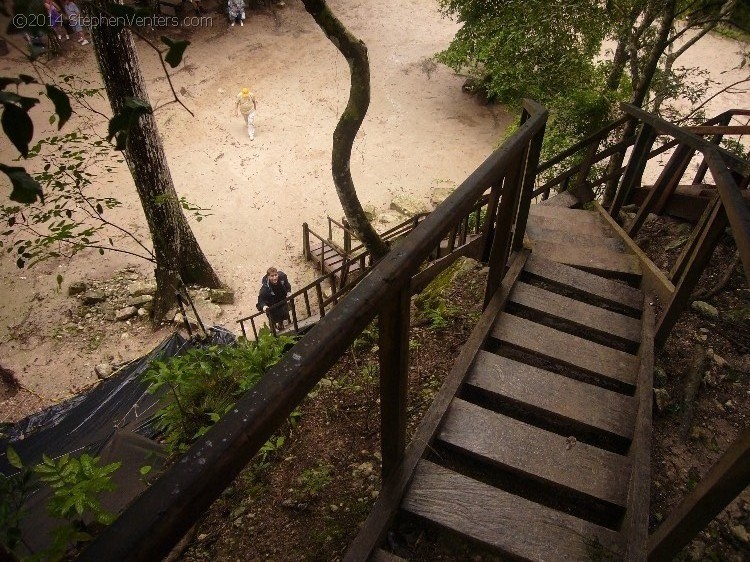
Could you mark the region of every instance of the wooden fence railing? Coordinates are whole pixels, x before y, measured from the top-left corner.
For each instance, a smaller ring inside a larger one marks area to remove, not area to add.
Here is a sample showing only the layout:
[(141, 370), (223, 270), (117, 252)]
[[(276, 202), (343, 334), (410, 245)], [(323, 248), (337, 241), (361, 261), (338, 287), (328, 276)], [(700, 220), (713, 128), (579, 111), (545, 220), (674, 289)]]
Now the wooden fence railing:
[[(597, 187), (612, 178), (600, 176), (601, 170), (594, 170), (593, 165), (618, 152), (633, 147), (627, 164), (614, 173), (620, 183), (608, 213), (598, 206), (616, 230), (620, 228), (615, 221), (622, 207), (633, 200), (636, 189), (643, 190), (642, 179), (647, 163), (656, 156), (671, 151), (671, 155), (653, 186), (646, 193), (634, 218), (624, 225), (623, 238), (638, 252), (634, 239), (650, 213), (661, 214), (666, 211), (689, 169), (691, 161), (699, 160), (696, 173), (687, 181), (692, 185), (699, 185), (709, 194), (700, 217), (674, 266), (667, 274), (662, 273), (644, 256), (651, 269), (644, 274), (644, 284), (653, 283), (652, 289), (662, 299), (663, 309), (657, 319), (654, 342), (657, 347), (664, 344), (677, 319), (688, 303), (690, 296), (728, 225), (731, 229), (744, 269), (746, 280), (750, 286), (750, 218), (748, 184), (750, 180), (750, 163), (720, 148), (719, 144), (725, 135), (750, 134), (750, 127), (729, 125), (735, 116), (750, 116), (750, 110), (729, 110), (697, 127), (679, 127), (633, 106), (623, 104), (624, 117), (538, 168), (543, 172), (571, 157), (577, 158), (576, 163), (547, 181), (533, 193), (545, 197), (551, 189), (572, 188), (571, 180)], [(670, 560), (750, 483), (750, 430), (745, 430), (700, 483), (648, 539), (648, 561)], [(635, 136), (599, 149), (600, 143), (630, 122), (639, 129)], [(662, 144), (654, 148), (657, 138)]]
[[(344, 255), (344, 261), (335, 269), (288, 296), (284, 302), (289, 306), (292, 320), (290, 331), (297, 334), (308, 329), (347, 293), (373, 264), (370, 253), (361, 244), (352, 249), (351, 244), (354, 234), (350, 233), (348, 253)], [(432, 265), (418, 275), (413, 284), (413, 293), (421, 291), (427, 283), (452, 262), (451, 256), (454, 252), (481, 260), (481, 245), (472, 243), (478, 241), (482, 233), (491, 199), (497, 199), (501, 193), (497, 192), (484, 194), (477, 204), (437, 247), (428, 260)], [(276, 335), (275, 324), (267, 320), (269, 312), (257, 312), (238, 320), (243, 336), (249, 339), (248, 324), (253, 336), (257, 341), (259, 328), (265, 325)], [(382, 233), (384, 239), (390, 241), (397, 240), (415, 228), (430, 213), (420, 213)], [(303, 226), (303, 239), (320, 238), (305, 222)], [(333, 235), (332, 225), (347, 227), (329, 217), (329, 240)], [(331, 294), (327, 295), (324, 285), (328, 285)], [(304, 250), (306, 255), (312, 250), (308, 247)], [(281, 302), (270, 308), (281, 307)]]
[[(622, 184), (631, 186), (620, 194), (611, 208), (612, 215), (616, 216), (623, 204), (623, 197), (629, 196), (633, 186), (640, 185), (643, 172), (648, 161), (675, 148), (678, 143), (674, 138), (654, 147), (657, 136), (650, 127), (643, 127), (635, 134), (622, 139), (622, 132), (641, 122), (627, 112), (623, 117), (601, 129), (550, 159), (540, 164), (536, 187), (533, 193), (534, 197), (540, 196), (543, 200), (548, 198), (552, 191), (574, 190), (584, 183), (594, 191), (610, 181), (620, 181), (624, 172), (629, 172)], [(695, 127), (687, 127), (683, 129), (696, 135), (710, 137), (709, 142), (717, 146), (727, 134), (747, 134), (747, 126), (729, 126), (735, 116), (747, 116), (750, 112), (745, 110), (733, 109), (724, 112)], [(608, 170), (609, 159), (618, 156), (623, 157), (631, 147), (636, 158), (630, 157), (628, 166), (621, 166), (614, 170)], [(707, 165), (702, 163), (691, 183), (701, 184), (707, 172)]]
[(379, 320), (381, 439), (384, 478), (397, 466), (405, 447), (409, 341), (409, 307), (412, 281), (423, 263), (452, 229), (457, 229), (488, 189), (497, 195), (502, 185), (503, 198), (490, 199), (483, 233), (483, 254), (490, 255), (486, 297), (490, 297), (500, 286), (510, 251), (521, 247), (547, 116), (547, 110), (532, 101), (526, 100), (520, 128), (383, 259), (310, 331), (217, 423), (165, 472), (81, 554), (80, 560), (156, 560), (164, 556), (238, 474), (285, 419), (375, 317)]

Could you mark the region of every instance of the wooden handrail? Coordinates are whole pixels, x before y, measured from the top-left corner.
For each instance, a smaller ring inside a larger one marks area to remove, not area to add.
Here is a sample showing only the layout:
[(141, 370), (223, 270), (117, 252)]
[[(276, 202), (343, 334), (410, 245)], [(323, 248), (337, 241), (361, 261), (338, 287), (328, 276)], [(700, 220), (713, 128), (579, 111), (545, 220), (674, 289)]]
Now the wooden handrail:
[[(471, 211), (484, 192), (506, 175), (509, 168), (526, 154), (529, 146), (544, 128), (548, 110), (527, 99), (523, 104), (530, 116), (504, 144), (492, 154), (440, 205), (417, 226), (396, 249), (382, 258), (368, 274), (249, 391), (238, 400), (237, 405), (199, 439), (181, 459), (172, 465), (111, 525), (88, 546), (79, 559), (84, 561), (153, 560), (162, 558), (229, 484), (372, 320), (383, 311), (384, 303), (401, 303), (415, 272), (449, 231)], [(514, 226), (510, 222), (496, 225), (493, 247)], [(506, 273), (504, 260), (501, 267), (490, 268), (490, 281), (495, 287), (498, 281), (491, 276)], [(402, 336), (381, 331), (381, 349), (385, 348), (383, 339)], [(403, 353), (408, 353), (408, 346), (389, 345)], [(408, 310), (408, 307), (386, 304), (387, 309)], [(384, 464), (397, 465), (393, 459), (383, 459)], [(506, 193), (503, 197), (518, 198), (518, 194)], [(383, 435), (381, 440), (391, 440), (397, 437)], [(399, 361), (396, 368), (402, 370), (404, 362)], [(401, 403), (402, 398), (388, 397)]]

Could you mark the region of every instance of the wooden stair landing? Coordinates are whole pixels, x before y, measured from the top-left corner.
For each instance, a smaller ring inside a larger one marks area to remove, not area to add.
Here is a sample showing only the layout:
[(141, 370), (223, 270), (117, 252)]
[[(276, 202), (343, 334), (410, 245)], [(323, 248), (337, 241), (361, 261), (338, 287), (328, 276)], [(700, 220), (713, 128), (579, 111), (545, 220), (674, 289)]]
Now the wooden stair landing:
[[(376, 559), (375, 548), (389, 549), (381, 543), (387, 529), (398, 535), (401, 524), (423, 523), (433, 534), (450, 531), (501, 555), (524, 560), (634, 559), (631, 538), (648, 523), (643, 498), (632, 491), (645, 489), (635, 484), (644, 472), (644, 423), (650, 435), (653, 312), (643, 308), (650, 300), (636, 287), (642, 273), (637, 258), (627, 252), (597, 213), (551, 205), (531, 207), (527, 249), (516, 255), (501, 287), (488, 306), (410, 446), (396, 475), (386, 484), (370, 517), (344, 559), (350, 560)], [(420, 553), (408, 545), (392, 553), (406, 559)], [(575, 245), (578, 236), (584, 241), (583, 247)], [(576, 225), (566, 232), (565, 223)]]

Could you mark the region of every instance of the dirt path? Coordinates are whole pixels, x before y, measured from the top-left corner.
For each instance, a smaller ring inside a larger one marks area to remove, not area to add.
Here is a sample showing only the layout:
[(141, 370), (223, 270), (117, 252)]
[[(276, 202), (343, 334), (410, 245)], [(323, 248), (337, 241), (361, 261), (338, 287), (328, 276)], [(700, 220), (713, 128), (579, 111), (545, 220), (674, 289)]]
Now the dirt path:
[[(340, 218), (342, 213), (330, 175), (331, 134), (348, 96), (348, 66), (298, 2), (290, 1), (273, 16), (270, 11), (250, 12), (244, 27), (229, 28), (223, 16), (213, 13), (212, 27), (166, 30), (171, 36), (183, 34), (192, 41), (183, 65), (173, 72), (174, 85), (196, 117), (172, 103), (156, 113), (178, 193), (194, 204), (211, 209), (212, 216), (192, 225), (201, 245), (224, 281), (237, 292), (236, 305), (225, 307), (220, 321), (234, 330), (237, 317), (253, 312), (260, 278), (272, 263), (286, 271), (296, 288), (313, 279), (313, 273), (301, 260), (301, 224), (305, 221), (322, 232), (326, 214)], [(458, 184), (494, 149), (509, 119), (498, 109), (482, 105), (461, 91), (462, 79), (429, 59), (449, 42), (457, 26), (441, 18), (432, 0), (395, 4), (382, 0), (330, 3), (341, 18), (369, 46), (372, 80), (372, 105), (354, 148), (352, 170), (362, 203), (384, 210), (395, 195), (405, 194), (426, 203), (433, 186)], [(94, 364), (135, 358), (167, 333), (167, 329), (154, 333), (140, 321), (124, 324), (100, 323), (93, 341), (90, 322), (78, 328), (77, 301), (65, 295), (68, 283), (80, 279), (107, 279), (127, 265), (134, 265), (141, 274), (149, 274), (149, 264), (122, 255), (82, 253), (70, 262), (46, 263), (27, 271), (18, 269), (8, 255), (0, 256), (0, 354), (2, 365), (13, 370), (26, 390), (0, 403), (0, 421), (10, 421), (96, 382)], [(97, 189), (118, 196), (124, 207), (110, 214), (144, 237), (147, 232), (128, 172), (121, 164), (115, 177), (102, 178)], [(95, 61), (90, 48), (69, 45), (67, 55), (48, 64), (49, 74), (73, 74), (99, 84)], [(169, 101), (170, 92), (153, 53), (137, 41), (153, 107)], [(233, 98), (242, 86), (250, 86), (257, 96), (256, 139), (250, 143), (240, 118), (233, 117)], [(2, 72), (30, 72), (17, 54), (0, 59)], [(46, 107), (34, 114), (39, 136), (53, 132), (46, 125)], [(55, 279), (59, 272), (65, 278), (60, 292)], [(107, 113), (107, 104), (99, 99), (95, 107)], [(3, 154), (11, 154), (13, 149), (3, 144)]]

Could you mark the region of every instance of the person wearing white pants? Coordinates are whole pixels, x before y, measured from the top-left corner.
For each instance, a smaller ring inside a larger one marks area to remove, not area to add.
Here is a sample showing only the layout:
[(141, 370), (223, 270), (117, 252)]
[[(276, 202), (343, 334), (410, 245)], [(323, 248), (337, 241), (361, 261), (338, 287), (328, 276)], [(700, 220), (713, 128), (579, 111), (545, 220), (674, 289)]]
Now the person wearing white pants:
[(256, 100), (253, 94), (249, 89), (245, 87), (241, 91), (237, 96), (235, 107), (235, 117), (241, 113), (247, 124), (247, 129), (250, 140), (254, 139), (255, 132), (254, 125), (254, 118), (257, 107)]

